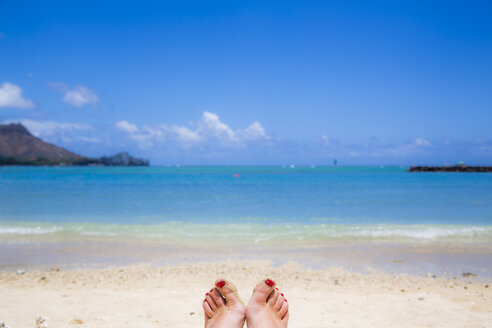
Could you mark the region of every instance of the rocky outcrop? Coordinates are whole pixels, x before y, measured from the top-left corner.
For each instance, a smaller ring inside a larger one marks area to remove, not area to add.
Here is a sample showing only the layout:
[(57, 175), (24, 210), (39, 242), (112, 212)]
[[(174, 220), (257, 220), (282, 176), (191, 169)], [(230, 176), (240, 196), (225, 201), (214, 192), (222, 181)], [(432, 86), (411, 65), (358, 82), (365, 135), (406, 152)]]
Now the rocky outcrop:
[(130, 156), (127, 152), (123, 152), (117, 154), (113, 156), (108, 157), (104, 156), (98, 159), (99, 163), (100, 164), (106, 166), (148, 166), (150, 161), (138, 158), (137, 158)]

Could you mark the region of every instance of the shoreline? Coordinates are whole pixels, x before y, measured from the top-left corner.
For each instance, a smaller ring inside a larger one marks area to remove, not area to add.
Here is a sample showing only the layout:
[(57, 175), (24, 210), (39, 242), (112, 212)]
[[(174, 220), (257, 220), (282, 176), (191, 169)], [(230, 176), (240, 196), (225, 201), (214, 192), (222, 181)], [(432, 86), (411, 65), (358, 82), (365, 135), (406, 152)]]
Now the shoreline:
[(112, 241), (124, 239), (135, 241), (142, 240), (160, 242), (209, 243), (252, 244), (294, 243), (303, 244), (325, 242), (391, 242), (414, 243), (439, 242), (467, 242), (479, 243), (487, 242), (492, 243), (492, 225), (476, 223), (461, 224), (445, 223), (361, 223), (353, 222), (341, 223), (341, 219), (317, 219), (307, 223), (285, 222), (277, 222), (268, 224), (260, 223), (261, 219), (250, 219), (238, 218), (236, 223), (229, 221), (206, 223), (171, 221), (157, 223), (153, 222), (130, 223), (77, 221), (73, 222), (61, 222), (9, 220), (0, 220), (0, 240), (55, 241), (97, 240)]
[(64, 269), (93, 268), (105, 268), (111, 266), (140, 265), (144, 264), (157, 267), (164, 265), (182, 265), (206, 262), (237, 261), (269, 261), (277, 267), (290, 262), (296, 262), (305, 267), (317, 270), (336, 266), (355, 273), (367, 273), (375, 270), (399, 274), (404, 273), (417, 276), (432, 275), (443, 277), (458, 277), (465, 273), (471, 273), (486, 281), (492, 282), (492, 243), (477, 244), (433, 242), (421, 243), (369, 242), (329, 242), (313, 244), (282, 243), (278, 244), (192, 244), (138, 240), (111, 241), (95, 239), (79, 241), (0, 241), (0, 272), (14, 272), (18, 270), (36, 270), (57, 267)]
[(90, 269), (84, 268), (65, 270), (57, 268), (30, 271), (20, 274), (0, 271), (0, 319), (12, 328), (33, 325), (37, 316), (42, 315), (47, 318), (48, 325), (62, 327), (131, 327), (167, 327), (194, 328), (203, 326), (203, 316), (201, 306), (203, 295), (212, 285), (216, 278), (225, 277), (237, 285), (240, 296), (246, 303), (255, 284), (266, 277), (273, 278), (289, 300), (291, 317), (289, 327), (359, 327), (366, 326), (389, 327), (488, 327), (482, 325), (492, 322), (490, 307), (492, 300), (492, 287), (472, 276), (457, 278), (434, 277), (430, 276), (421, 277), (383, 272), (361, 274), (334, 267), (315, 270), (296, 263), (287, 263), (277, 267), (266, 261), (229, 261), (225, 262), (206, 262), (184, 265), (153, 266), (143, 265), (106, 267), (102, 269)]

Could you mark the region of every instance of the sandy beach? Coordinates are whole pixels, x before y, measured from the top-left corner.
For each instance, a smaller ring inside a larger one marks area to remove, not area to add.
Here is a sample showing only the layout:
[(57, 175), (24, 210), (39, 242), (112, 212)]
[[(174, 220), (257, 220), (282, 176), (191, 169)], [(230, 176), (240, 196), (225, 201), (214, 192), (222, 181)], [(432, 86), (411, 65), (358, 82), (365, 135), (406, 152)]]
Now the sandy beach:
[(145, 265), (108, 267), (100, 269), (72, 269), (66, 270), (57, 268), (0, 273), (0, 320), (10, 327), (33, 327), (39, 315), (45, 316), (49, 327), (203, 327), (203, 313), (201, 305), (204, 294), (218, 277), (225, 277), (236, 284), (241, 297), (246, 303), (255, 284), (266, 276), (275, 279), (279, 288), (285, 293), (290, 305), (290, 327), (492, 327), (492, 290), (488, 281), (472, 276), (448, 277), (416, 276), (383, 272), (374, 272), (367, 274), (353, 273), (341, 268), (330, 267), (317, 270), (307, 268), (295, 263), (288, 263), (275, 268), (270, 262), (232, 262), (208, 263), (156, 267)]

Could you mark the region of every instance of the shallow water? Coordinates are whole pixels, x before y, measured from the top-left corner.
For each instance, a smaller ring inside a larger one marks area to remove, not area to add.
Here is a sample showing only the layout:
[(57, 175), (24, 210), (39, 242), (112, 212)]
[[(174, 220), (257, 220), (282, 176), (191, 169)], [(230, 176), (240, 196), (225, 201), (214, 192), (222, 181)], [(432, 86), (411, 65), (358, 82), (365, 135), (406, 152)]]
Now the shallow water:
[(147, 263), (158, 264), (173, 264), (193, 261), (256, 260), (269, 260), (276, 264), (292, 261), (315, 267), (338, 265), (352, 270), (363, 271), (373, 268), (396, 272), (446, 274), (458, 275), (470, 271), (482, 277), (492, 277), (492, 174), (464, 173), (406, 173), (405, 168), (393, 167), (153, 167), (126, 168), (90, 167), (5, 167), (0, 169), (0, 268), (8, 270), (33, 266), (63, 266), (68, 267)]
[(4, 167), (0, 172), (0, 235), (16, 235), (55, 233), (79, 234), (124, 234), (163, 237), (167, 235), (206, 234), (204, 225), (226, 225), (225, 231), (240, 238), (270, 226), (275, 228), (266, 229), (274, 240), (287, 238), (296, 239), (351, 237), (410, 238), (490, 238), (490, 226), (492, 222), (492, 174), (422, 173), (407, 173), (404, 168), (350, 167), (156, 167), (122, 168), (62, 167)]
[(492, 240), (492, 174), (468, 173), (406, 173), (405, 168), (395, 167), (151, 167), (125, 168), (94, 167), (2, 167), (0, 171), (0, 239), (8, 238), (47, 235), (54, 237), (115, 236), (177, 240), (189, 238), (205, 239), (209, 238), (239, 241), (260, 242), (312, 241), (353, 239), (416, 240), (451, 239), (483, 242)]

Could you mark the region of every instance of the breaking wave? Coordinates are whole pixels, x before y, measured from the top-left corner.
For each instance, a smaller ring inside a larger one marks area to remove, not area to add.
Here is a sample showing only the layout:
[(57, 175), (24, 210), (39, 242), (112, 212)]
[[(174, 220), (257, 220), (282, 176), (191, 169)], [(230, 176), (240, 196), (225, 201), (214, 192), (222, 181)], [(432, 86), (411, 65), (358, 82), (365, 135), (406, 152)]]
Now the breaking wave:
[(275, 224), (271, 225), (253, 224), (204, 224), (173, 222), (143, 225), (132, 224), (71, 223), (55, 224), (48, 223), (10, 222), (0, 222), (0, 240), (30, 239), (44, 238), (50, 240), (64, 239), (68, 240), (92, 238), (99, 239), (114, 239), (118, 240), (133, 239), (173, 242), (191, 242), (195, 241), (224, 242), (268, 243), (287, 242), (329, 242), (352, 241), (445, 241), (492, 242), (492, 226), (444, 225), (399, 225), (377, 224), (364, 225), (336, 224), (318, 224), (314, 225), (292, 224)]

